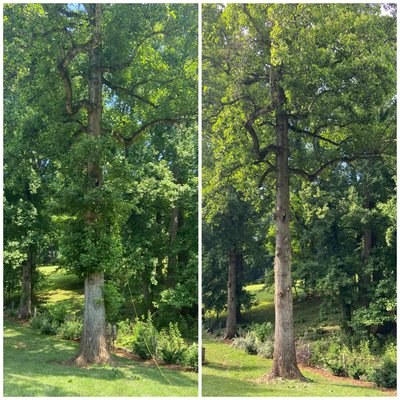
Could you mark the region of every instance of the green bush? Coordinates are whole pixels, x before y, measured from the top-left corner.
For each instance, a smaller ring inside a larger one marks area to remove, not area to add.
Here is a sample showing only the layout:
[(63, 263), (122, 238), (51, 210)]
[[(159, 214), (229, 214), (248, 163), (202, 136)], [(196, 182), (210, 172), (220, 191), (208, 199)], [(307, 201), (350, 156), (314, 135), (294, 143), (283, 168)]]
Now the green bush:
[(53, 304), (45, 305), (44, 310), (44, 314), (46, 314), (51, 322), (57, 325), (61, 325), (66, 319), (69, 314), (68, 311), (67, 306), (63, 303), (57, 303)]
[(83, 326), (81, 321), (77, 319), (66, 320), (63, 324), (61, 324), (57, 331), (57, 336), (61, 337), (62, 339), (69, 340), (79, 339), (81, 337), (82, 331)]
[(353, 349), (348, 356), (346, 362), (346, 371), (349, 376), (356, 379), (370, 380), (372, 375), (373, 368), (374, 362), (374, 358), (371, 354), (368, 341), (361, 341), (359, 346)]
[(59, 324), (52, 322), (51, 318), (47, 314), (43, 313), (44, 314), (38, 314), (33, 318), (32, 318), (30, 326), (34, 329), (39, 331), (40, 333), (50, 335), (55, 335), (57, 332), (58, 327), (59, 329)]
[(192, 369), (197, 372), (198, 370), (198, 345), (197, 343), (193, 343), (192, 345), (187, 348), (184, 354), (183, 362), (183, 366), (194, 368)]
[(115, 344), (118, 346), (125, 348), (132, 348), (134, 340), (135, 340), (134, 333), (133, 325), (129, 319), (126, 319), (126, 320), (118, 322), (117, 325), (117, 338)]
[(185, 354), (187, 347), (180, 333), (178, 328), (178, 324), (169, 323), (169, 330), (163, 330), (160, 335), (158, 350), (158, 354), (162, 360), (169, 364), (183, 364)]
[(274, 344), (272, 340), (266, 340), (266, 341), (259, 344), (257, 348), (257, 354), (262, 357), (270, 359), (273, 358), (274, 346)]
[(379, 387), (396, 388), (397, 372), (397, 361), (396, 363), (397, 356), (397, 352), (396, 345), (392, 343), (387, 347), (383, 356), (382, 362), (377, 366), (372, 374), (372, 379)]
[(115, 323), (120, 316), (120, 310), (122, 305), (124, 301), (124, 298), (119, 291), (115, 284), (111, 282), (106, 282), (103, 289), (104, 297), (104, 302), (106, 311), (107, 321), (111, 323)]
[(396, 362), (386, 357), (381, 364), (375, 369), (372, 375), (373, 380), (379, 387), (394, 388), (396, 387), (397, 375), (397, 369)]
[(137, 320), (134, 326), (133, 341), (132, 346), (133, 352), (139, 356), (144, 359), (149, 359), (157, 356), (157, 347), (158, 333), (152, 322), (151, 317), (146, 321), (141, 321)]
[(257, 351), (260, 344), (260, 342), (255, 332), (250, 330), (251, 331), (247, 331), (244, 335), (233, 339), (233, 346), (236, 348), (244, 350), (246, 353), (251, 354), (257, 354)]
[[(343, 354), (343, 350), (340, 344), (333, 341), (328, 347), (327, 352), (323, 358), (324, 365), (333, 375), (338, 376), (346, 376), (345, 359), (345, 354)], [(344, 351), (345, 352), (347, 351), (347, 347)]]
[(269, 322), (265, 322), (267, 323), (259, 324), (255, 324), (251, 325), (250, 330), (254, 332), (257, 338), (260, 342), (271, 341), (272, 341), (274, 333), (274, 326)]

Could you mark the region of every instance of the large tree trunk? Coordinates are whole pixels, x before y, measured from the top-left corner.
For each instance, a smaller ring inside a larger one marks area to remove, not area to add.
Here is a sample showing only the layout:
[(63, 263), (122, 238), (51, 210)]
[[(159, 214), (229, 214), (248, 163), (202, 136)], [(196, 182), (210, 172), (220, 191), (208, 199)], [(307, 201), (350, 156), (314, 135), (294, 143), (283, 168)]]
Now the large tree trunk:
[(227, 312), (227, 321), (226, 326), (225, 339), (229, 339), (233, 338), (236, 334), (237, 327), (236, 314), (236, 305), (237, 301), (236, 296), (236, 275), (237, 255), (235, 250), (231, 250), (229, 254), (228, 284), (228, 289)]
[(297, 365), (295, 346), (291, 270), (291, 248), (290, 225), (289, 181), (288, 158), (289, 154), (288, 143), (288, 116), (284, 109), (285, 101), (284, 91), (279, 85), (279, 78), (277, 74), (272, 76), (272, 97), (275, 103), (276, 117), (276, 143), (279, 149), (276, 158), (276, 208), (275, 212), (276, 230), (276, 240), (274, 269), (275, 273), (275, 336), (273, 362), (271, 377), (280, 377), (290, 379), (304, 379)]
[(22, 268), (21, 294), (18, 312), (18, 318), (25, 320), (30, 318), (32, 313), (32, 284), (33, 266), (32, 253), (30, 249), (28, 249), (27, 254), (27, 260), (23, 263)]
[[(84, 322), (83, 331), (80, 344), (80, 350), (74, 361), (79, 365), (83, 365), (91, 363), (96, 363), (103, 364), (112, 361), (107, 342), (106, 333), (106, 318), (103, 289), (104, 283), (104, 272), (91, 272), (85, 279), (85, 293)], [(95, 26), (95, 35), (97, 35), (99, 40), (89, 51), (89, 61), (90, 65), (89, 78), (89, 97), (90, 107), (88, 111), (88, 134), (93, 137), (100, 138), (102, 134), (102, 78), (100, 44), (100, 27), (101, 13), (100, 4), (89, 5)], [(100, 190), (103, 180), (101, 166), (93, 162), (88, 162), (87, 168), (88, 176), (88, 190)], [(89, 210), (86, 216), (86, 224), (89, 226), (95, 222), (100, 216), (95, 211)]]
[(79, 352), (75, 359), (76, 365), (84, 365), (92, 363), (102, 364), (111, 362), (111, 358), (107, 343), (106, 330), (106, 317), (103, 292), (104, 282), (104, 272), (96, 272), (89, 275), (85, 278), (84, 287), (85, 304), (84, 313), (83, 333), (81, 339)]

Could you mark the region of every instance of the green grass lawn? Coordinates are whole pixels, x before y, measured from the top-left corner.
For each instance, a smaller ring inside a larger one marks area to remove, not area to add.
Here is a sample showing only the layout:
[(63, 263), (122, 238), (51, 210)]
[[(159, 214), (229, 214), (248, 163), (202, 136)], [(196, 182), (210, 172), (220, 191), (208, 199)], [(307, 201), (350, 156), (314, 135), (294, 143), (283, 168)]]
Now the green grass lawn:
[(113, 356), (116, 365), (112, 367), (92, 366), (88, 368), (79, 368), (60, 364), (76, 355), (78, 345), (73, 342), (64, 341), (51, 336), (40, 335), (28, 327), (13, 322), (5, 321), (4, 326), (4, 396), (9, 397), (35, 396), (44, 397), (70, 396), (127, 397), (152, 396), (197, 396), (197, 373), (177, 371), (160, 366), (162, 373), (154, 366)]
[(206, 349), (206, 363), (203, 367), (202, 380), (202, 390), (203, 396), (234, 397), (254, 397), (258, 396), (267, 397), (326, 397), (331, 396), (346, 397), (369, 396), (388, 396), (388, 393), (375, 388), (354, 386), (346, 382), (333, 382), (319, 375), (307, 372), (303, 373), (312, 382), (303, 382), (284, 380), (278, 380), (274, 382), (259, 383), (254, 381), (271, 371), (272, 361), (253, 355), (249, 355), (244, 352), (220, 341), (206, 337), (203, 341), (203, 345)]
[[(294, 307), (294, 320), (295, 330), (298, 334), (310, 326), (319, 327), (327, 332), (339, 328), (339, 314), (335, 314), (331, 312), (325, 314), (325, 318), (323, 323), (321, 323), (320, 310), (321, 301), (317, 299), (311, 299), (301, 300), (302, 291), (298, 288), (296, 293), (293, 289)], [(274, 323), (275, 318), (274, 311), (274, 298), (273, 289), (267, 290), (262, 283), (245, 286), (245, 290), (254, 295), (258, 303), (248, 311), (243, 313), (243, 323), (263, 323), (268, 321)]]
[(38, 301), (44, 304), (56, 303), (60, 302), (65, 304), (72, 311), (82, 310), (83, 308), (84, 294), (83, 296), (84, 288), (83, 281), (75, 275), (71, 274), (56, 266), (42, 266), (37, 269), (45, 277), (45, 281), (41, 286), (37, 293)]

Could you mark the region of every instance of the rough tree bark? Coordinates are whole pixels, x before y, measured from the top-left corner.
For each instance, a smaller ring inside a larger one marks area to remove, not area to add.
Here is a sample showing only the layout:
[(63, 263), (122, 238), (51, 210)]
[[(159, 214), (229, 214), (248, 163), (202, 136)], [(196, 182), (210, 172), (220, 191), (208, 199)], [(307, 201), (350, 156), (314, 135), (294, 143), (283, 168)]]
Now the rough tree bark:
[(177, 236), (179, 221), (179, 207), (177, 206), (171, 209), (170, 221), (169, 226), (169, 245), (168, 264), (166, 282), (166, 287), (171, 288), (175, 286), (175, 277), (174, 279), (178, 259), (178, 255), (175, 251)]
[(79, 352), (74, 361), (79, 366), (94, 363), (99, 364), (103, 364), (111, 362), (111, 358), (107, 342), (106, 333), (106, 318), (103, 295), (104, 279), (104, 272), (97, 272), (89, 274), (85, 279), (85, 284), (84, 294), (85, 298), (83, 331), (81, 339)]
[(276, 207), (275, 211), (276, 231), (276, 240), (274, 270), (275, 274), (275, 338), (272, 370), (270, 376), (291, 379), (304, 379), (297, 365), (295, 346), (291, 270), (290, 212), (289, 179), (288, 159), (289, 155), (288, 142), (288, 116), (285, 110), (285, 96), (284, 91), (279, 85), (279, 71), (272, 71), (271, 83), (272, 97), (276, 114), (276, 144), (279, 150), (276, 154)]
[(28, 248), (27, 255), (27, 260), (23, 263), (22, 268), (21, 294), (19, 307), (18, 310), (18, 318), (21, 319), (26, 320), (30, 318), (32, 314), (32, 276), (33, 268), (32, 251)]
[(228, 288), (227, 311), (227, 321), (226, 326), (225, 339), (232, 339), (236, 334), (237, 327), (236, 314), (236, 305), (237, 301), (236, 296), (236, 277), (237, 255), (235, 250), (231, 250), (229, 253), (229, 258), (228, 281)]
[[(78, 354), (75, 358), (75, 363), (79, 365), (83, 365), (92, 363), (103, 364), (111, 362), (111, 357), (107, 342), (106, 331), (106, 316), (103, 291), (104, 283), (104, 273), (100, 271), (89, 273), (86, 277), (84, 283), (84, 289), (85, 299), (83, 331), (80, 344), (80, 349)], [(88, 122), (88, 134), (93, 137), (100, 138), (102, 134), (102, 81), (103, 81), (101, 68), (100, 39), (101, 32), (100, 29), (101, 13), (100, 4), (88, 6), (91, 13), (97, 39), (94, 44), (89, 50), (89, 95)], [(88, 190), (100, 189), (102, 185), (102, 172), (100, 166), (92, 162), (88, 162), (87, 168), (88, 176)], [(89, 226), (100, 217), (94, 211), (88, 211), (86, 217), (86, 224)]]
[(240, 253), (237, 254), (236, 275), (236, 322), (239, 323), (242, 321), (241, 307), (242, 305), (240, 299), (243, 289), (243, 255)]

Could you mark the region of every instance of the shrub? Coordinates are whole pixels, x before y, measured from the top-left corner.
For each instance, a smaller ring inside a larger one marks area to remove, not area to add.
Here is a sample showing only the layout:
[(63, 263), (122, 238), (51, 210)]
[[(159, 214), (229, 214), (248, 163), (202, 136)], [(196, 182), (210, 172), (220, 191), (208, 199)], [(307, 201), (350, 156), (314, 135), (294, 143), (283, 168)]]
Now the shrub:
[(372, 379), (379, 387), (396, 388), (397, 372), (397, 364), (396, 360), (397, 356), (396, 345), (392, 343), (387, 347), (383, 356), (383, 359), (381, 364), (377, 366), (372, 374)]
[[(345, 363), (345, 354), (343, 354), (343, 350), (339, 343), (332, 342), (329, 346), (326, 355), (323, 357), (324, 365), (333, 375), (338, 376), (346, 376)], [(347, 351), (347, 347), (344, 351), (345, 352)]]
[(51, 323), (55, 323), (57, 325), (61, 325), (66, 319), (69, 314), (68, 311), (67, 306), (63, 303), (57, 303), (53, 304), (50, 304), (45, 306), (44, 310), (44, 314), (46, 314), (51, 322)]
[(369, 341), (361, 341), (359, 346), (353, 349), (353, 352), (351, 352), (347, 359), (346, 371), (349, 376), (355, 379), (369, 380), (372, 374), (374, 361), (374, 358), (371, 353), (369, 347)]
[(116, 286), (111, 282), (106, 282), (103, 289), (104, 297), (104, 302), (106, 311), (107, 321), (113, 323), (117, 321), (120, 315), (120, 310), (122, 305), (124, 301), (123, 297)]
[(301, 363), (304, 365), (311, 365), (312, 352), (310, 344), (306, 344), (302, 342), (299, 342), (296, 346), (296, 356), (297, 362)]
[(193, 368), (197, 373), (198, 369), (198, 347), (197, 343), (193, 343), (192, 345), (187, 348), (184, 354), (183, 363), (182, 365), (184, 366)]
[(81, 321), (77, 319), (66, 320), (63, 324), (61, 324), (57, 331), (57, 335), (63, 339), (67, 340), (71, 340), (78, 339), (81, 337), (82, 331), (83, 326)]
[(134, 339), (132, 345), (133, 352), (139, 356), (144, 359), (149, 359), (157, 356), (157, 345), (158, 333), (151, 320), (151, 317), (146, 321), (141, 321), (137, 320), (134, 327), (134, 333), (133, 335)]
[(396, 367), (396, 362), (388, 358), (384, 358), (383, 362), (375, 369), (372, 375), (373, 380), (379, 387), (394, 388), (396, 387), (397, 374)]
[(249, 354), (257, 354), (257, 350), (260, 344), (260, 342), (256, 335), (254, 331), (248, 331), (243, 336), (233, 339), (233, 346), (236, 348), (241, 349), (248, 353)]
[(126, 320), (118, 322), (117, 325), (117, 334), (116, 345), (119, 346), (126, 348), (132, 348), (135, 339), (133, 331), (133, 326), (130, 320), (126, 318)]
[(182, 364), (184, 359), (185, 352), (187, 348), (178, 328), (178, 324), (170, 323), (168, 330), (163, 330), (160, 336), (158, 353), (162, 360), (169, 364)]
[(262, 357), (270, 359), (273, 358), (274, 346), (273, 341), (271, 340), (266, 340), (266, 341), (259, 344), (257, 348), (257, 354)]
[(55, 335), (59, 326), (59, 325), (51, 321), (50, 317), (46, 314), (44, 313), (42, 314), (38, 314), (33, 318), (32, 318), (30, 326), (34, 329), (38, 330), (40, 333), (50, 335)]
[(257, 338), (260, 342), (271, 341), (273, 337), (274, 333), (274, 329), (273, 325), (269, 322), (267, 322), (263, 324), (253, 324), (250, 328), (250, 330), (254, 332)]

